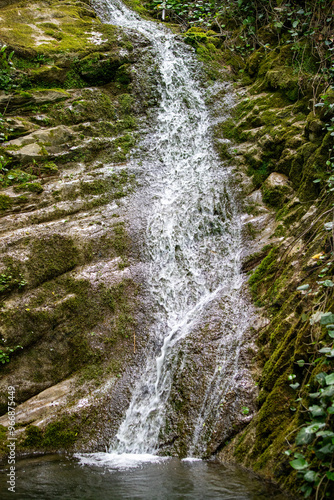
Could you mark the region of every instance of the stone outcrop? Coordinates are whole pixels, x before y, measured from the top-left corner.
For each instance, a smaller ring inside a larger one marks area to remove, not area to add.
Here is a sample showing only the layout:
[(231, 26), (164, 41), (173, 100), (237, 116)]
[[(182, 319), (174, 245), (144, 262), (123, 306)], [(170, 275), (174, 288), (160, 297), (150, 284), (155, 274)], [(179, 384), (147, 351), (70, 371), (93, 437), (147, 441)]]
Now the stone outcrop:
[[(13, 66), (4, 62), (4, 75), (0, 97), (1, 166), (0, 219), (1, 242), (0, 271), (1, 327), (0, 352), (6, 361), (1, 366), (0, 426), (7, 426), (7, 386), (16, 386), (17, 413), (22, 451), (62, 449), (104, 449), (108, 436), (117, 425), (129, 399), (129, 390), (146, 341), (145, 325), (148, 320), (141, 309), (140, 280), (136, 271), (136, 252), (131, 242), (127, 206), (136, 182), (134, 174), (128, 168), (129, 155), (137, 139), (137, 120), (143, 117), (149, 94), (148, 79), (141, 71), (147, 40), (135, 35), (133, 40), (113, 26), (102, 25), (86, 2), (38, 1), (32, 7), (30, 2), (5, 2), (0, 17), (0, 42), (9, 46), (6, 53), (14, 50)], [(59, 439), (59, 428), (69, 439)], [(101, 426), (91, 425), (94, 418), (101, 422)], [(105, 411), (106, 406), (112, 408), (111, 413)]]

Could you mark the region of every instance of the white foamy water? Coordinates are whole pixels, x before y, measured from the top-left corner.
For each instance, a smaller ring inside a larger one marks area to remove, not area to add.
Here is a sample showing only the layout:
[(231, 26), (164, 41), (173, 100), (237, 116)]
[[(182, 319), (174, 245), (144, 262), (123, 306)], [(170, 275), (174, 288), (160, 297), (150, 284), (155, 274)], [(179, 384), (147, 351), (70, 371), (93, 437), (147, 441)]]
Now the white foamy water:
[[(225, 304), (219, 333), (220, 337), (214, 360), (215, 367), (193, 426), (193, 437), (189, 455), (200, 457), (206, 445), (202, 431), (208, 418), (219, 414), (217, 408), (227, 392), (238, 385), (240, 347), (249, 322), (248, 306), (241, 294), (243, 279), (240, 272), (241, 224), (229, 185), (230, 170), (219, 161), (213, 148), (209, 130), (211, 122), (197, 75), (198, 63), (192, 51), (180, 41), (164, 26), (143, 20), (116, 0), (94, 0), (95, 9), (105, 21), (140, 33), (150, 40), (157, 73), (156, 84), (160, 99), (155, 130), (146, 141), (145, 152), (141, 159), (149, 187), (146, 201), (138, 208), (146, 222), (146, 232), (143, 243), (143, 253), (145, 257), (147, 286), (156, 304), (155, 322), (150, 335), (158, 349), (148, 357), (146, 366), (132, 394), (132, 400), (110, 450), (119, 454), (126, 453), (135, 454), (156, 453), (159, 445), (159, 434), (166, 420), (166, 411), (177, 364), (180, 343), (188, 339), (205, 314), (216, 304)], [(240, 400), (231, 404), (240, 405)]]
[(79, 460), (80, 465), (95, 466), (104, 467), (109, 469), (120, 470), (132, 469), (147, 464), (160, 463), (168, 459), (165, 457), (160, 457), (151, 454), (111, 453), (98, 452), (96, 453), (78, 453), (73, 456)]

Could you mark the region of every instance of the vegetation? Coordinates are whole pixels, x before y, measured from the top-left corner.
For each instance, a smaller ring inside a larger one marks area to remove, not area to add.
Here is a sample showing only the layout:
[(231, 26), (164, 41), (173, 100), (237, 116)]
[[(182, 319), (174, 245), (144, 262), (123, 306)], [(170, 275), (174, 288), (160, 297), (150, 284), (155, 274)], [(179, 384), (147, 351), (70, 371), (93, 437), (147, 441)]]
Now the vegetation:
[(8, 363), (10, 360), (10, 355), (16, 351), (17, 349), (24, 348), (21, 346), (16, 346), (13, 348), (9, 348), (9, 347), (2, 349), (0, 349), (0, 362), (3, 364)]
[[(319, 311), (311, 315), (310, 322), (313, 327), (313, 332), (314, 343), (317, 347), (316, 352), (312, 353), (307, 363), (303, 358), (296, 361), (296, 365), (300, 368), (298, 374), (289, 374), (290, 386), (297, 394), (296, 402), (301, 406), (301, 411), (304, 415), (305, 422), (300, 425), (295, 440), (295, 446), (285, 452), (289, 457), (293, 452), (294, 458), (290, 464), (297, 472), (302, 481), (301, 489), (306, 499), (313, 494), (318, 498), (328, 498), (334, 493), (334, 470), (333, 465), (334, 439), (334, 367), (333, 363), (334, 353), (333, 339), (334, 335), (334, 316), (331, 312), (323, 313)], [(334, 286), (332, 280), (328, 279), (319, 283), (323, 288), (330, 288)], [(310, 286), (306, 284), (298, 287), (299, 292), (308, 294)], [(321, 334), (323, 329), (327, 330), (325, 334)], [(320, 276), (324, 276), (323, 270)]]

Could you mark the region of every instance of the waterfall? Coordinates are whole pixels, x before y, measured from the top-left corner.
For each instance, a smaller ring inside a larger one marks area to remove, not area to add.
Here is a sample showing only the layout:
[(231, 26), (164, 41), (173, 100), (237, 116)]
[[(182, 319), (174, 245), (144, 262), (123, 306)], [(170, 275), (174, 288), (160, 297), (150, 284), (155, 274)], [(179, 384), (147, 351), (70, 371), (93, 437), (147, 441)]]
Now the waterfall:
[[(164, 427), (173, 381), (179, 372), (186, 369), (185, 362), (180, 362), (180, 346), (183, 346), (183, 356), (187, 359), (187, 342), (205, 318), (218, 318), (219, 340), (216, 345), (205, 392), (192, 425), (191, 445), (188, 449), (188, 455), (201, 456), (205, 448), (203, 429), (209, 420), (221, 418), (222, 404), (227, 393), (239, 383), (241, 369), (239, 360), (241, 348), (250, 318), (249, 306), (243, 296), (244, 280), (240, 272), (241, 234), (241, 221), (230, 185), (231, 169), (217, 158), (210, 135), (211, 122), (198, 76), (199, 64), (192, 49), (188, 47), (164, 26), (143, 19), (116, 0), (94, 0), (94, 5), (101, 18), (106, 22), (139, 32), (150, 41), (157, 72), (157, 87), (160, 97), (155, 128), (146, 144), (145, 154), (142, 158), (147, 179), (149, 196), (142, 208), (147, 227), (142, 249), (146, 264), (146, 284), (155, 303), (155, 319), (150, 336), (157, 347), (150, 354), (132, 395), (130, 405), (109, 451), (119, 453), (157, 453), (159, 445), (159, 436)], [(240, 402), (237, 396), (231, 405), (240, 408)]]

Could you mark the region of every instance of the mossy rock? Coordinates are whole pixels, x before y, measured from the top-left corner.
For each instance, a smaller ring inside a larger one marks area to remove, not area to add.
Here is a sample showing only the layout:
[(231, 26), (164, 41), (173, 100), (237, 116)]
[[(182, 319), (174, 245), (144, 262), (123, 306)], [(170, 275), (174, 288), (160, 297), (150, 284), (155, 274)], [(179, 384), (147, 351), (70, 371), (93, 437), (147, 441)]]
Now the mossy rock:
[(324, 135), (325, 125), (316, 115), (315, 117), (313, 112), (312, 112), (308, 115), (305, 130), (305, 138), (312, 142), (320, 142)]
[(25, 182), (14, 187), (14, 191), (16, 192), (25, 191), (29, 191), (33, 193), (39, 194), (43, 192), (43, 188), (41, 184), (38, 182)]
[(79, 258), (78, 259), (79, 252), (73, 240), (69, 237), (58, 234), (54, 234), (41, 240), (36, 240), (30, 244), (31, 257), (29, 261), (29, 268), (28, 270), (31, 277), (29, 281), (34, 283), (35, 285), (59, 276), (72, 269), (78, 264)]
[(11, 208), (13, 204), (13, 199), (7, 195), (1, 194), (0, 195), (0, 212), (3, 212)]
[(25, 435), (19, 444), (20, 448), (25, 448), (37, 450), (60, 450), (58, 449), (67, 450), (71, 449), (78, 438), (79, 431), (79, 427), (70, 417), (64, 416), (59, 420), (50, 423), (43, 429), (34, 425), (28, 425), (25, 431)]
[(56, 66), (42, 66), (41, 68), (30, 70), (29, 77), (32, 82), (41, 86), (45, 84), (51, 87), (54, 87), (58, 85), (63, 85), (65, 81), (67, 76), (67, 72), (65, 68), (60, 68)]
[(277, 267), (276, 259), (278, 254), (278, 249), (275, 247), (270, 250), (268, 254), (261, 262), (251, 275), (249, 279), (249, 285), (254, 298), (259, 300), (261, 293), (260, 295), (260, 290), (263, 289), (263, 281), (266, 281), (272, 277), (276, 271)]
[(197, 27), (191, 27), (184, 35), (184, 41), (194, 47), (197, 47), (199, 43), (205, 43), (207, 40), (207, 36), (206, 32), (203, 28)]
[(298, 99), (300, 90), (299, 89), (299, 79), (298, 75), (294, 74), (293, 69), (288, 67), (281, 67), (273, 69), (267, 71), (264, 82), (265, 86), (270, 90), (276, 90), (278, 89), (284, 92), (284, 93), (289, 100), (294, 102)]
[[(119, 80), (122, 74), (123, 75), (123, 79), (122, 83), (130, 83), (130, 78), (127, 68), (124, 64), (127, 61), (117, 56), (113, 56), (110, 54), (108, 58), (100, 53), (93, 53), (80, 60), (76, 65), (76, 70), (84, 81), (90, 83), (97, 85), (102, 85), (112, 81)], [(120, 71), (120, 67), (124, 67), (122, 71)]]
[(264, 56), (264, 52), (263, 49), (261, 49), (256, 51), (247, 58), (246, 66), (245, 67), (245, 71), (252, 77), (256, 76), (258, 72), (260, 64)]
[(18, 2), (1, 9), (0, 29), (1, 33), (1, 40), (19, 53), (26, 55), (47, 54), (85, 52), (93, 51), (96, 46), (92, 32), (101, 34), (103, 43), (98, 47), (103, 49), (107, 47), (116, 46), (118, 28), (112, 26), (104, 27), (96, 17), (94, 10), (87, 5), (83, 6), (82, 2), (71, 0), (63, 1), (52, 0), (48, 2), (36, 1), (33, 10), (28, 2)]
[(288, 178), (284, 175), (276, 172), (273, 172), (266, 180), (261, 187), (263, 201), (268, 205), (274, 208), (281, 208), (291, 194), (292, 190), (289, 184)]

